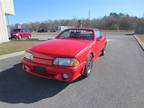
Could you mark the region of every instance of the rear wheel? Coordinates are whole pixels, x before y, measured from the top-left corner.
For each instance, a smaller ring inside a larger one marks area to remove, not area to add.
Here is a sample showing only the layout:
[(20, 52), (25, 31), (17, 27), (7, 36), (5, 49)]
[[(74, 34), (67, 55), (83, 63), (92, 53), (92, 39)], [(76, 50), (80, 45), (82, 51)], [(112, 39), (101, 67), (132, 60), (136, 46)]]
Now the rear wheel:
[(104, 56), (105, 54), (105, 48), (101, 51), (101, 55), (99, 56)]
[(31, 38), (30, 34), (27, 38), (29, 40)]
[(93, 65), (92, 57), (93, 58), (91, 54), (87, 59), (87, 62), (85, 67), (84, 76), (87, 77), (91, 74)]
[(106, 52), (105, 49), (106, 49), (106, 45), (105, 43), (105, 47), (102, 49), (101, 54), (100, 56), (104, 56)]

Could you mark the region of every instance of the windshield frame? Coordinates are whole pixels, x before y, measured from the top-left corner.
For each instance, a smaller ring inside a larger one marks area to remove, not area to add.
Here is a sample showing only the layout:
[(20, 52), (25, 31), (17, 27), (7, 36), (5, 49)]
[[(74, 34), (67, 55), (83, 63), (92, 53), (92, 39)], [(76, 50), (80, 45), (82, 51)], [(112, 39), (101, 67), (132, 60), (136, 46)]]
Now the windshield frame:
[(12, 32), (21, 32), (21, 29), (13, 29)]
[(92, 32), (92, 39), (90, 39), (92, 41), (93, 40), (95, 40), (95, 30), (91, 29), (77, 28), (72, 28), (70, 29), (66, 29), (60, 33), (59, 33), (57, 37), (56, 35), (56, 39), (76, 39), (85, 40), (89, 40), (89, 39), (85, 39), (77, 38), (69, 38), (71, 37), (67, 38), (60, 38), (61, 36), (64, 32), (72, 30), (77, 31), (85, 31)]

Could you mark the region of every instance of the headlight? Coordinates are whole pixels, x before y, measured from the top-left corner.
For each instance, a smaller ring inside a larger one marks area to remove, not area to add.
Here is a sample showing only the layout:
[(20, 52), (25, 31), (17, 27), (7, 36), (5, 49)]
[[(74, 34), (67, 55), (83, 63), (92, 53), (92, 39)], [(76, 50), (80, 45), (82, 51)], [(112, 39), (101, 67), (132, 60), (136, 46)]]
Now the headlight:
[(79, 62), (77, 59), (73, 58), (56, 58), (53, 63), (55, 65), (68, 66), (76, 66), (80, 63)]
[(31, 53), (27, 52), (26, 52), (24, 56), (26, 58), (30, 60), (33, 60), (33, 55)]
[(16, 32), (16, 36), (19, 36), (18, 32), (17, 34)]

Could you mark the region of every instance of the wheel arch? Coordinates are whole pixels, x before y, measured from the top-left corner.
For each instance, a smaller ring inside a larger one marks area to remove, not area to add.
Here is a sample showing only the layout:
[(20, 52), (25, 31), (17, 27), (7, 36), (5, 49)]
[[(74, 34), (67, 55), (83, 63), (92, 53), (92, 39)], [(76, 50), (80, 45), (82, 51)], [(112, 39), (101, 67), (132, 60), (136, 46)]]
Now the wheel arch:
[(92, 55), (93, 59), (94, 57), (94, 53), (90, 50), (87, 56), (88, 59), (89, 55)]

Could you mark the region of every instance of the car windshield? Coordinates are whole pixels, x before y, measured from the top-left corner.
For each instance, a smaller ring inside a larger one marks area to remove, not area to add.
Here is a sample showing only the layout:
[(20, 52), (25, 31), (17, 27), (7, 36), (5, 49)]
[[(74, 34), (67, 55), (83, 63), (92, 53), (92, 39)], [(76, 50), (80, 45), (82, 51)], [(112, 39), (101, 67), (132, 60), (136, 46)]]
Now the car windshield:
[(13, 32), (20, 32), (22, 30), (20, 29), (14, 29)]
[(60, 34), (57, 38), (62, 39), (64, 39), (67, 38), (65, 39), (70, 38), (78, 39), (87, 40), (94, 40), (94, 38), (93, 31), (91, 30), (66, 30), (61, 33)]

